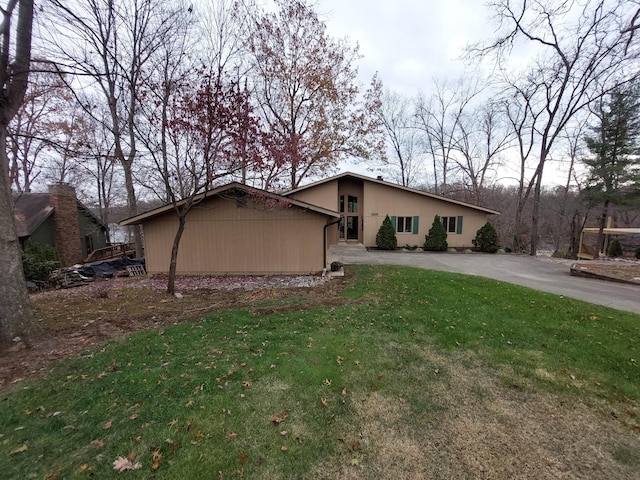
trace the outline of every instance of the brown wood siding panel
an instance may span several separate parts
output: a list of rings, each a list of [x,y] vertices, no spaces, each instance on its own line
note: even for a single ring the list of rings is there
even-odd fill
[[[364,189],[364,232],[363,243],[367,246],[375,246],[375,236],[386,215],[393,216],[419,216],[419,230],[417,234],[409,233],[397,233],[398,245],[423,246],[425,237],[431,227],[435,215],[446,216],[463,216],[463,234],[448,233],[448,243],[450,247],[470,247],[478,229],[486,223],[488,217],[485,213],[441,200],[425,197],[421,195],[396,189],[375,183],[365,182]]]
[[[338,204],[338,179],[315,187],[292,194],[291,197],[304,202],[321,207],[332,210],[337,212],[339,207]]]
[[[191,212],[188,217],[178,256],[177,271],[182,274],[219,274],[310,273],[322,270],[324,261],[323,240],[325,217],[295,208],[261,210],[256,208],[237,208],[235,201],[211,200]],[[177,219],[171,214],[146,222],[144,226],[147,268],[150,273],[168,272],[171,248],[177,225]]]

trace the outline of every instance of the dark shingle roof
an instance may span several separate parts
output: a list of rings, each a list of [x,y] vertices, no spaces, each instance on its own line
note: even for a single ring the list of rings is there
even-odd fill
[[[20,193],[14,195],[14,211],[16,227],[18,237],[28,237],[51,215],[54,209],[50,204],[48,193]]]

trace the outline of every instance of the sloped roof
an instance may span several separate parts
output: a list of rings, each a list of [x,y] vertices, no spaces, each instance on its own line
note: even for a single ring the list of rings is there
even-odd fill
[[[212,189],[195,196],[193,201],[200,202],[206,198],[210,198],[221,195],[227,192],[235,190],[241,190],[254,195],[261,196],[286,203],[324,215],[336,218],[340,217],[339,213],[328,209],[290,198],[283,197],[283,196],[252,187],[237,182],[233,182],[223,186]],[[164,214],[173,210],[174,206],[170,203],[163,206],[124,220],[119,223],[123,226],[142,223],[147,220]],[[176,203],[176,206],[183,206],[189,199],[184,199]]]
[[[392,188],[417,194],[426,197],[454,204],[484,212],[490,214],[500,215],[500,212],[494,210],[445,197],[412,188],[406,187],[393,183],[349,172],[345,172],[340,174],[305,185],[281,194],[284,196],[288,196],[304,190],[308,189],[333,181],[341,179],[353,179],[365,181],[386,186]]]
[[[22,192],[13,194],[15,222],[18,238],[31,236],[40,225],[54,212],[54,208],[50,203],[50,195],[47,193],[26,193]],[[94,219],[98,224],[106,228],[102,221],[88,208],[76,199],[79,208]]]
[[[22,193],[14,195],[14,210],[15,222],[18,238],[31,236],[40,225],[53,213],[54,209],[50,204],[48,193]]]

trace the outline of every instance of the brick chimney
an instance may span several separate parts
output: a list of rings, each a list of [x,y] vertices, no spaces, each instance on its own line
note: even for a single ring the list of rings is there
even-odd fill
[[[77,199],[74,186],[64,183],[57,183],[48,187],[49,191],[50,204],[54,209],[53,215],[55,234],[55,243],[62,266],[70,266],[82,262],[82,253]]]

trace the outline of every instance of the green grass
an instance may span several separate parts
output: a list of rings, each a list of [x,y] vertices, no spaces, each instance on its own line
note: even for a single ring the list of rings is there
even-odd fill
[[[420,353],[428,349],[461,362],[468,357],[499,378],[504,387],[560,395],[564,398],[619,402],[636,407],[640,398],[640,316],[600,307],[486,279],[397,267],[356,267],[354,282],[342,293],[350,301],[342,306],[256,316],[245,310],[235,310],[158,331],[143,332],[106,345],[75,360],[62,362],[46,380],[24,381],[0,394],[0,469],[3,478],[113,478],[113,460],[131,455],[143,468],[121,474],[128,478],[315,478],[314,469],[329,457],[349,468],[367,460],[368,451],[355,435],[362,420],[356,406],[360,400],[377,396],[398,400],[405,412],[396,429],[416,432],[436,430],[449,406],[442,398],[425,392],[447,389],[450,379],[445,368]],[[638,467],[638,456],[627,447],[616,450],[620,462]],[[477,398],[491,397],[481,388],[476,389]]]

